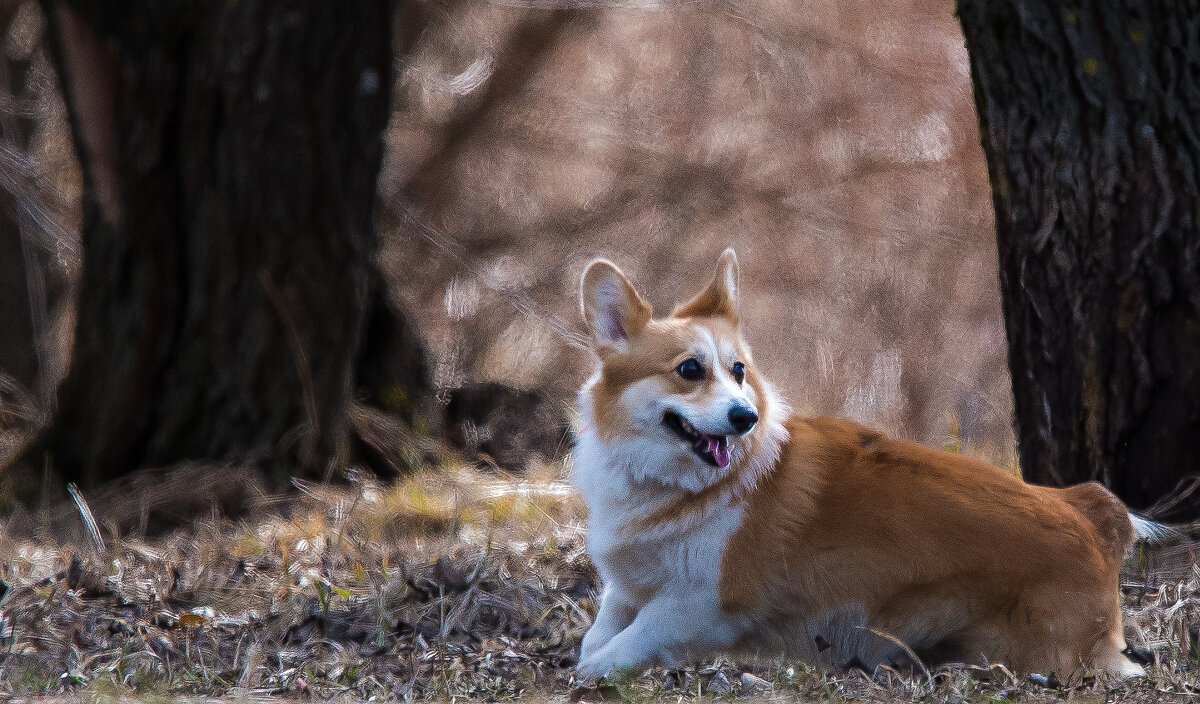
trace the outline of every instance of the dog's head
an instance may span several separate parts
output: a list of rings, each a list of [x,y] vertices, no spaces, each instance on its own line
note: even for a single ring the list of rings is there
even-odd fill
[[[779,411],[772,389],[757,371],[749,348],[739,331],[738,263],[733,249],[727,249],[718,260],[715,277],[708,286],[665,318],[654,319],[651,309],[616,265],[601,258],[590,263],[582,277],[579,303],[601,365],[598,374],[584,387],[582,401],[596,433],[608,445],[627,443],[642,450],[648,465],[644,471],[662,481],[688,486],[706,485],[749,462],[763,446],[763,440],[779,422],[770,415]]]

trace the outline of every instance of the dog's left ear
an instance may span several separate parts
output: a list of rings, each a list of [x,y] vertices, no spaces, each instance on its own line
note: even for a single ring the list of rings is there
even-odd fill
[[[736,325],[738,321],[738,302],[739,270],[736,254],[732,248],[727,248],[718,259],[715,277],[709,285],[692,299],[675,310],[672,315],[676,317],[725,317]]]
[[[652,317],[652,308],[639,295],[626,276],[612,263],[604,259],[596,259],[587,266],[581,278],[580,291],[580,308],[586,324],[592,334],[596,350],[602,359],[612,352],[626,352],[629,347],[629,341],[640,334]]]

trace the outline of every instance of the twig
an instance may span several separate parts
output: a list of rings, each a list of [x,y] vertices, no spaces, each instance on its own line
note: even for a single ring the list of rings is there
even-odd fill
[[[316,451],[316,443],[319,431],[317,406],[310,363],[305,353],[299,333],[292,315],[281,292],[274,282],[270,272],[266,268],[259,271],[260,282],[284,324],[292,350],[298,377],[301,384],[309,430],[302,455],[302,462],[307,465],[311,463]]]
[[[1152,518],[1164,514],[1174,509],[1179,505],[1190,498],[1200,487],[1200,475],[1190,475],[1181,478],[1172,491],[1167,493],[1150,507],[1141,512],[1145,517]]]
[[[919,657],[908,645],[892,634],[867,626],[861,626],[866,630],[893,643],[899,647],[908,655],[911,660],[919,666],[925,677],[928,684],[932,687],[933,682],[931,674],[925,665]]]
[[[68,491],[77,508],[83,522],[98,552],[103,553],[105,550],[105,545],[93,513],[76,485],[72,482],[67,485]]]

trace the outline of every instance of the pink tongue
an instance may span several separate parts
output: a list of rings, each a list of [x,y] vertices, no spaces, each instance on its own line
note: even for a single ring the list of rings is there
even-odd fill
[[[704,438],[707,444],[707,449],[712,455],[718,466],[722,468],[728,466],[730,459],[728,445],[724,437],[705,435]]]

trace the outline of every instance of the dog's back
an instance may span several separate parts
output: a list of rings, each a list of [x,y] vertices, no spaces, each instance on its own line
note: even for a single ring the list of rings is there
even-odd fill
[[[886,437],[845,419],[794,417],[787,425],[790,437],[779,463],[747,499],[746,518],[722,554],[721,604],[728,612],[751,615],[757,623],[784,623],[795,632],[773,634],[793,648],[835,664],[877,665],[904,659],[905,646],[929,661],[1004,662],[1020,670],[1074,671],[1082,663],[1128,670],[1137,668],[1118,654],[1124,646],[1117,600],[1117,578],[1121,557],[1133,536],[1129,518],[1120,502],[1098,484],[1062,489],[1032,486],[1006,471],[972,458]]]

